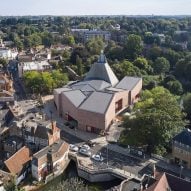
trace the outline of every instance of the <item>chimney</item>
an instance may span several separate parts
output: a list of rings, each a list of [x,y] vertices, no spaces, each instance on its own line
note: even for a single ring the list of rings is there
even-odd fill
[[[54,133],[56,126],[56,121],[51,121],[52,134],[54,134]]]

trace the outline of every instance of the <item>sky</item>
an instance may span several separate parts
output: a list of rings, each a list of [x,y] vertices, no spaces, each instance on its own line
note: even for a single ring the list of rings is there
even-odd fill
[[[151,14],[158,15],[191,15],[191,0],[0,0],[0,16],[9,15],[9,16],[16,15],[20,16],[23,15],[153,15]]]

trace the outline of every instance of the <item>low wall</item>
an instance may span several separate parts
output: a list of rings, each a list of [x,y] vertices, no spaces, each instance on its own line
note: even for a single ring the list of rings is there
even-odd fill
[[[78,176],[87,180],[90,182],[100,182],[111,181],[115,179],[117,178],[113,176],[112,177],[112,173],[105,171],[100,171],[102,170],[95,172],[93,172],[91,173],[81,168],[79,168],[77,169],[78,173]]]

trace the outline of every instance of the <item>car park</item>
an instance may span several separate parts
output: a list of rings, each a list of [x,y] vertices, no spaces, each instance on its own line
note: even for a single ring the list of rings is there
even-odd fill
[[[79,153],[85,156],[91,157],[89,156],[91,156],[91,152],[88,150],[84,148],[81,148],[79,151]]]
[[[104,159],[100,154],[94,154],[94,156],[93,154],[91,158],[96,161],[102,162]]]
[[[79,149],[76,145],[70,144],[70,150],[76,152],[78,152]]]

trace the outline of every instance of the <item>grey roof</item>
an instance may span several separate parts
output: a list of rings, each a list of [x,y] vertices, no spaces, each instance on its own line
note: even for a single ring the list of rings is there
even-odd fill
[[[60,88],[54,89],[54,93],[59,94],[65,91],[70,91],[72,89],[65,87]]]
[[[187,129],[184,130],[174,137],[173,140],[183,144],[186,145],[191,146],[191,130]]]
[[[87,81],[82,81],[75,84],[71,86],[73,90],[74,89],[78,89],[82,91],[89,91],[102,90],[106,88],[111,86],[112,85],[102,80],[89,80]]]
[[[68,91],[61,93],[63,94],[67,97],[74,106],[77,107],[86,99],[86,96],[79,90],[70,90],[72,91]]]
[[[142,78],[136,77],[129,77],[127,76],[123,78],[116,86],[116,88],[118,88],[126,90],[130,90],[130,91],[136,86],[138,82],[142,80]]]
[[[59,142],[56,142],[51,145],[44,148],[39,151],[33,155],[33,157],[38,158],[40,158],[47,154],[47,153],[51,151],[51,153],[55,153],[58,152],[58,151],[63,144],[64,143],[66,142],[60,139]]]
[[[87,74],[85,78],[85,80],[103,80],[109,83],[113,86],[117,84],[118,83],[118,79],[117,78],[113,72],[111,68],[107,62],[106,58],[105,57],[102,52],[99,58],[97,63],[94,63],[91,68],[89,72]]]
[[[85,100],[79,108],[83,110],[86,110],[92,112],[104,114],[106,112],[109,105],[113,97],[113,94],[102,92],[94,92],[88,97],[89,98]]]

